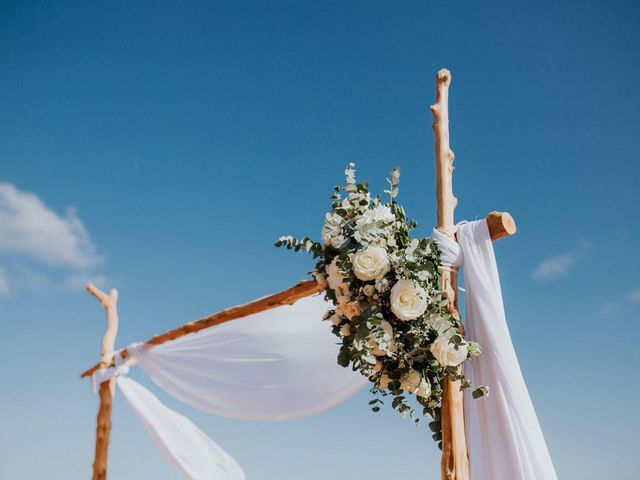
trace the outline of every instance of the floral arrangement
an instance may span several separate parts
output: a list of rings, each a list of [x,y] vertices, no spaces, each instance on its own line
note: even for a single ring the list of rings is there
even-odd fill
[[[331,210],[326,214],[322,232],[322,242],[316,242],[308,238],[296,239],[290,236],[281,237],[275,246],[310,252],[319,260],[312,274],[325,289],[326,296],[335,306],[323,318],[331,322],[333,333],[342,340],[337,362],[344,367],[350,366],[369,378],[373,384],[371,391],[374,397],[370,402],[373,411],[379,411],[384,397],[392,396],[392,407],[404,417],[412,417],[417,424],[420,420],[407,400],[407,394],[414,396],[423,408],[423,415],[433,418],[429,424],[435,441],[441,446],[440,408],[442,397],[442,382],[445,377],[461,379],[464,388],[469,386],[457,367],[468,358],[480,354],[479,344],[463,339],[459,322],[447,311],[447,301],[441,294],[437,272],[440,262],[440,249],[431,238],[411,239],[410,232],[418,225],[406,217],[404,209],[396,202],[400,173],[396,167],[390,174],[387,204],[378,197],[371,198],[367,184],[356,182],[354,164],[349,164],[345,171],[346,186],[335,187]],[[483,396],[487,387],[481,387],[474,392],[474,397]]]

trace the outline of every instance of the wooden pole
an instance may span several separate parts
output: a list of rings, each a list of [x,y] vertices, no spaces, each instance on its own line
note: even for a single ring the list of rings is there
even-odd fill
[[[97,417],[95,454],[93,466],[93,480],[107,480],[107,462],[111,425],[111,415],[114,390],[114,381],[110,380],[99,385],[100,406]],[[118,318],[117,307],[118,293],[116,289],[112,289],[108,294],[104,293],[89,282],[86,289],[99,300],[105,309],[107,318],[107,326],[102,341],[100,360],[97,368],[107,368],[112,364],[114,355],[114,346],[118,328]]]
[[[454,240],[456,229],[454,219],[454,211],[458,201],[453,194],[452,181],[454,154],[450,147],[449,130],[448,93],[452,74],[446,69],[441,69],[436,76],[436,95],[435,104],[430,107],[434,120],[433,127],[435,139],[437,219],[437,229]],[[443,480],[469,480],[469,466],[464,423],[463,394],[460,380],[445,379],[443,383],[442,406],[441,410],[442,442],[441,476]],[[448,310],[459,322],[457,277],[458,268],[443,267],[439,270],[442,291],[448,302]],[[458,367],[460,373],[462,367]]]

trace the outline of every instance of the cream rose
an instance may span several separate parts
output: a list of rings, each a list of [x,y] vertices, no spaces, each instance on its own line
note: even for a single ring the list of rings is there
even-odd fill
[[[424,313],[428,304],[426,291],[421,287],[415,284],[412,280],[406,279],[399,280],[392,288],[390,295],[391,309],[398,319],[403,320],[409,320],[416,319]]]
[[[341,303],[338,307],[341,313],[350,320],[354,317],[360,315],[361,309],[357,302],[344,302],[346,303]]]
[[[365,285],[363,288],[363,292],[366,296],[370,297],[374,295],[375,291],[375,286],[373,285]]]
[[[441,365],[445,367],[454,367],[460,365],[467,358],[468,352],[468,348],[466,344],[461,345],[457,347],[452,343],[450,343],[450,336],[444,335],[440,335],[430,347],[430,351]]]
[[[356,253],[352,257],[353,270],[356,277],[363,281],[373,280],[383,276],[389,271],[390,265],[386,250],[383,248],[375,246],[370,246]]]

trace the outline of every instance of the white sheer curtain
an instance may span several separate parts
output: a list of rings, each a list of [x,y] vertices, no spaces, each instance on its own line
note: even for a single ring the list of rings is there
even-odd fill
[[[358,373],[337,364],[338,340],[331,332],[330,324],[321,320],[328,307],[322,296],[317,295],[299,300],[295,304],[283,306],[235,320],[146,349],[134,346],[129,348],[133,361],[142,367],[152,380],[169,393],[185,403],[201,410],[232,418],[255,420],[288,420],[317,414],[334,407],[354,395],[368,385],[369,381]]]
[[[165,457],[187,478],[193,480],[245,480],[244,472],[234,459],[230,456],[187,418],[163,405],[158,398],[140,384],[124,376],[120,376],[115,380],[123,395]]]
[[[490,385],[490,396],[476,400],[472,399],[469,389],[464,393],[465,419],[470,462],[470,476],[472,480],[556,480],[557,478],[546,443],[517,360],[506,321],[496,261],[486,220],[458,224],[457,243],[435,230],[433,235],[443,251],[443,261],[452,265],[464,266],[464,276],[466,311],[466,337],[481,344],[483,354],[464,365],[464,373],[474,385]]]

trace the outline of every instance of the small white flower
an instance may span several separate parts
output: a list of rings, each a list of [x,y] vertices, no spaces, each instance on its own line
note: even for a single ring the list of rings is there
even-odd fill
[[[375,292],[375,286],[370,284],[363,286],[363,294],[369,297],[373,296]]]
[[[352,256],[352,262],[354,274],[359,279],[364,281],[373,280],[383,276],[390,270],[390,263],[385,249],[375,246],[369,246],[363,250],[359,251]]]
[[[389,284],[389,280],[386,278],[379,278],[381,279],[376,279],[375,286],[376,290],[381,293],[386,291],[387,289],[388,291]]]
[[[398,319],[403,320],[412,320],[421,316],[425,311],[428,305],[427,294],[423,288],[415,284],[412,280],[406,279],[399,280],[392,288],[390,296],[391,309]]]
[[[357,219],[356,224],[358,227],[369,224],[379,222],[384,222],[389,223],[395,221],[395,217],[391,210],[388,206],[384,205],[379,205],[374,208],[367,210],[361,217]]]
[[[462,344],[456,348],[454,344],[450,342],[450,335],[445,334],[438,337],[430,347],[430,351],[441,365],[445,367],[454,367],[460,365],[467,358],[468,352],[468,348],[466,344]]]

